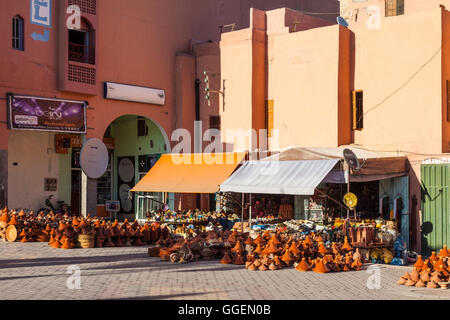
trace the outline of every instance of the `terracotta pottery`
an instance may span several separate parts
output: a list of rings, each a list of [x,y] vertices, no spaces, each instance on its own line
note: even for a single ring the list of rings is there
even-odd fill
[[[449,277],[449,274],[442,265],[440,265],[438,270],[441,277],[441,278],[445,278]]]
[[[225,252],[225,255],[224,256],[220,261],[221,264],[231,264],[232,262],[232,261],[228,253],[229,252]]]
[[[256,268],[260,267],[262,263],[261,262],[259,259],[256,259],[253,263],[253,264]]]
[[[279,252],[279,251],[276,247],[274,243],[272,243],[264,250],[263,251],[262,255],[278,254]]]
[[[236,253],[237,254],[242,255],[244,252],[244,250],[240,241],[237,241],[236,245],[231,249],[231,251]]]
[[[56,240],[49,245],[53,248],[60,248],[61,246],[59,241]]]
[[[403,278],[402,276],[396,283],[396,284],[401,285],[405,285],[408,280]]]
[[[448,283],[446,282],[440,282],[439,284],[442,290],[443,289],[448,289]]]
[[[324,242],[319,242],[318,251],[320,254],[324,256],[328,254],[328,250],[325,247],[323,243]]]
[[[441,282],[442,280],[439,274],[435,275],[430,277],[430,281],[433,281],[437,283]]]
[[[252,246],[253,245],[253,241],[252,241],[251,237],[248,237],[244,243],[245,245],[249,245]]]
[[[406,280],[410,279],[410,276],[408,272],[406,272],[401,278],[405,279]]]
[[[296,270],[304,272],[312,270],[311,269],[311,268],[309,264],[307,263],[305,258],[302,258],[302,261],[297,265]]]
[[[264,257],[260,260],[262,264],[265,264],[266,266],[270,264],[271,262],[267,256],[265,257]]]
[[[430,269],[426,269],[426,270],[424,269],[420,274],[420,278],[424,283],[425,281],[425,283],[430,281]]]
[[[432,281],[429,281],[427,284],[427,288],[439,288],[439,286],[436,282]]]
[[[426,283],[420,279],[419,280],[415,285],[417,287],[426,287]]]
[[[289,251],[292,255],[297,256],[301,253],[296,244],[294,241],[292,241],[290,247],[289,246]]]
[[[278,239],[275,234],[274,234],[270,240],[269,239],[269,244],[280,245],[281,243]]]
[[[268,269],[266,265],[264,264],[263,264],[257,269],[260,271],[267,271]]]
[[[326,268],[326,267],[323,261],[323,259],[319,259],[319,260],[316,264],[313,270],[314,272],[319,273],[326,273],[330,271]]]
[[[422,256],[420,255],[418,255],[418,258],[414,265],[414,267],[416,267],[418,271],[421,271],[422,267],[423,267],[424,263],[422,259]]]
[[[344,240],[344,246],[343,244],[342,249],[348,251],[352,251],[353,249],[349,243],[348,241],[348,237],[345,237]]]
[[[64,222],[60,221],[58,229],[60,231],[64,231],[67,227],[67,226]]]
[[[259,255],[261,255],[263,251],[263,248],[261,247],[261,243],[258,243],[256,248],[253,252]]]
[[[291,256],[289,252],[289,250],[286,250],[284,255],[282,256],[281,260],[289,266],[294,262],[294,260]]]
[[[404,284],[407,286],[415,286],[416,282],[417,281],[415,281],[411,279],[410,279]]]
[[[413,268],[413,270],[410,274],[410,279],[414,281],[415,282],[417,282],[419,280],[420,276],[420,275],[416,268]]]
[[[278,269],[277,266],[273,263],[272,262],[269,266],[269,270],[274,271]]]
[[[303,241],[303,244],[309,246],[311,246],[313,244],[309,235],[307,236],[306,237],[305,241]]]
[[[261,235],[259,234],[253,242],[256,244],[263,244],[265,242]]]
[[[429,259],[432,264],[438,260],[438,256],[437,258],[436,253],[437,252],[433,251],[432,254]]]
[[[334,241],[331,246],[332,251],[334,255],[338,255],[340,254],[340,250],[338,246]]]
[[[62,246],[60,247],[63,249],[71,249],[70,242],[69,244],[69,240],[70,239],[66,238]]]
[[[351,268],[357,271],[360,271],[362,266],[362,262],[361,264],[360,260],[355,260],[352,264]]]
[[[254,262],[250,262],[248,260],[245,264],[245,268],[248,269],[253,263]]]
[[[257,269],[254,264],[251,264],[248,268],[248,270],[252,271],[256,271]]]
[[[446,257],[450,256],[449,255],[449,251],[447,249],[447,245],[443,245],[443,249],[441,251],[439,256],[443,258]]]
[[[13,215],[11,219],[8,224],[10,226],[17,226],[18,224],[16,217],[16,215]]]
[[[242,255],[238,254],[235,258],[233,262],[233,264],[238,265],[245,265],[245,261]]]
[[[274,263],[280,270],[282,266],[282,265],[279,257],[277,256],[275,256],[274,259]]]
[[[360,252],[359,253],[359,248],[356,248],[356,252],[354,253],[352,258],[354,259],[352,260],[360,260],[358,261],[362,262],[362,256]]]
[[[316,242],[321,243],[319,242],[324,242],[324,241],[321,235],[318,235],[315,240]]]

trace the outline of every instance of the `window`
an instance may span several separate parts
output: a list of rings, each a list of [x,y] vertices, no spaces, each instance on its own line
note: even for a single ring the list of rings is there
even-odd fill
[[[404,13],[404,0],[385,0],[385,15],[386,17],[390,16],[394,16],[403,15]]]
[[[268,137],[273,137],[274,119],[274,101],[272,100],[268,100],[267,102],[266,100],[265,113],[265,125],[268,132]]]
[[[216,129],[220,131],[221,129],[221,120],[220,116],[210,116],[210,128],[212,129]]]
[[[352,113],[353,117],[352,124],[352,129],[355,130],[359,130],[363,129],[363,114],[364,116],[363,109],[363,91],[361,90],[355,90],[357,91],[352,91]]]
[[[69,30],[69,60],[79,62],[90,64],[95,64],[95,32],[86,21],[82,20],[82,30]]]
[[[15,16],[12,21],[12,45],[13,49],[24,51],[24,19],[19,16]]]

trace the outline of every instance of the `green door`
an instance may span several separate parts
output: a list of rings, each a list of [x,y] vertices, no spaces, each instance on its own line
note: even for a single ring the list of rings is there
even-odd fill
[[[421,166],[422,202],[422,254],[428,256],[433,251],[438,251],[445,245],[450,244],[449,203],[449,172],[450,164],[428,164]]]

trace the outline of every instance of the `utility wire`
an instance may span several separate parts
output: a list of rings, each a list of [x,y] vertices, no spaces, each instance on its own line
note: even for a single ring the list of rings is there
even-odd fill
[[[363,115],[361,115],[357,122],[358,124],[361,120],[361,119],[371,111],[375,109],[381,105],[393,96],[408,84],[412,79],[416,77],[416,75],[428,65],[437,55],[440,51],[441,51],[442,47],[441,45],[439,48],[428,61],[427,61],[404,83],[398,88],[376,105],[367,110]]]

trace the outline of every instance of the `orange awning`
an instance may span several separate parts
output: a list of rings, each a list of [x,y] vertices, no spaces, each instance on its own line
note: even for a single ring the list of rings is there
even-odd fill
[[[215,154],[166,154],[161,157],[154,166],[136,186],[130,191],[135,192],[162,192],[185,193],[214,193],[218,191],[220,184],[224,182],[234,171],[244,158],[247,153],[219,153]]]

